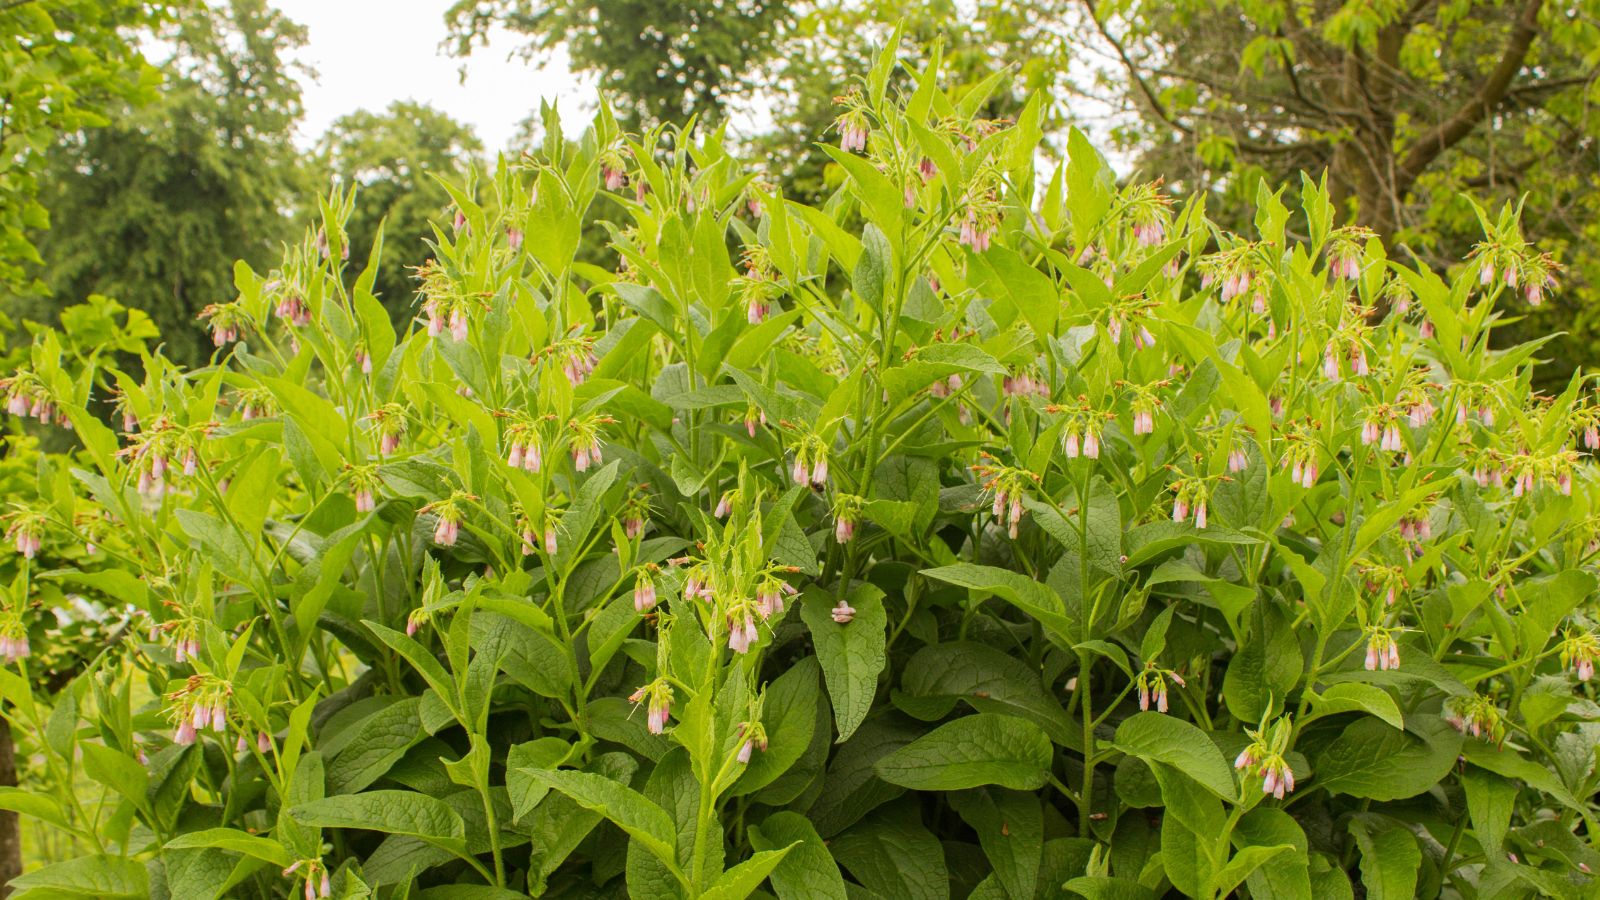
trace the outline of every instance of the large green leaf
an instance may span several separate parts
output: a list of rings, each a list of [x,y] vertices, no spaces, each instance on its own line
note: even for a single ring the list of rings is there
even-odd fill
[[[1205,733],[1193,725],[1176,718],[1156,712],[1142,712],[1129,717],[1117,729],[1115,743],[1118,749],[1147,761],[1163,763],[1179,770],[1220,798],[1232,800],[1238,795],[1229,765],[1218,748]]]
[[[1022,718],[981,712],[952,721],[877,761],[875,771],[885,781],[918,790],[955,790],[995,784],[1017,790],[1036,790],[1046,783],[1054,750],[1049,739],[1039,726]]]
[[[844,625],[834,622],[831,612],[835,605],[834,597],[822,591],[808,590],[801,596],[801,615],[809,631],[821,665],[834,711],[840,742],[847,741],[866,717],[877,691],[878,677],[886,662],[885,650],[887,619],[881,590],[868,583],[856,587],[850,594],[848,602],[855,611],[853,619]]]

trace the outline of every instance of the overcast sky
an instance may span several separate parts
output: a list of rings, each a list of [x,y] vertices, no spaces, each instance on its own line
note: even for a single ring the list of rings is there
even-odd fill
[[[491,154],[507,145],[519,121],[536,108],[541,97],[556,101],[568,121],[583,120],[595,109],[596,95],[592,79],[576,77],[559,57],[542,68],[507,56],[518,45],[514,36],[501,36],[466,60],[466,82],[458,77],[463,61],[445,55],[438,47],[446,32],[443,16],[451,0],[271,0],[292,19],[308,28],[308,44],[295,58],[317,70],[317,77],[305,84],[303,100],[306,114],[299,134],[302,145],[312,144],[338,116],[363,108],[379,112],[395,100],[409,99],[427,103],[472,126]]]

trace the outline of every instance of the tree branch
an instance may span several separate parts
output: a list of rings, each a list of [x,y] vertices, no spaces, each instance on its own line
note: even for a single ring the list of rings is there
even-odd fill
[[[1397,186],[1402,192],[1444,152],[1465,138],[1504,99],[1512,81],[1521,69],[1538,29],[1537,19],[1544,0],[1527,0],[1515,23],[1499,62],[1479,86],[1470,100],[1428,134],[1418,139],[1404,155],[1399,165],[1398,176],[1403,183]]]

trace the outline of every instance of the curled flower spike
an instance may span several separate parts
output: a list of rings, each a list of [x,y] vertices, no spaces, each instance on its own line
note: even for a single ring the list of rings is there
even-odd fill
[[[1230,449],[1227,461],[1227,468],[1230,473],[1236,474],[1245,470],[1249,465],[1249,457],[1243,445],[1236,445]]]
[[[199,318],[207,323],[211,330],[214,345],[219,348],[239,339],[241,326],[246,322],[243,310],[237,303],[207,305],[201,312]]]
[[[1192,513],[1193,525],[1198,529],[1205,529],[1208,524],[1208,505],[1209,493],[1203,480],[1196,478],[1180,478],[1169,487],[1175,494],[1172,519],[1176,523],[1181,523],[1189,519]]]
[[[628,539],[633,540],[639,538],[646,528],[652,508],[646,492],[648,484],[641,484],[631,491],[622,511],[622,518],[624,533]]]
[[[283,870],[284,877],[290,877],[304,867],[304,900],[319,900],[319,898],[328,898],[332,896],[331,878],[327,867],[318,859],[303,859]]]
[[[379,453],[385,456],[392,455],[398,451],[401,439],[407,430],[405,411],[398,403],[390,403],[369,414],[368,419],[374,422],[379,439]]]
[[[26,370],[19,370],[16,374],[0,380],[0,392],[5,395],[7,412],[13,415],[34,418],[44,424],[54,423],[70,428],[70,423],[64,411],[60,410],[49,390],[38,376]]]
[[[1252,741],[1236,757],[1234,767],[1247,777],[1252,774],[1262,779],[1262,792],[1280,800],[1295,789],[1295,776],[1285,757],[1292,732],[1289,719],[1285,717],[1259,730],[1246,729],[1246,734]]]
[[[302,298],[298,293],[291,289],[287,291],[280,297],[275,309],[275,313],[277,317],[286,321],[293,327],[306,327],[310,322],[310,311]]]
[[[859,495],[839,494],[834,497],[832,512],[835,522],[835,538],[838,543],[845,544],[853,540],[862,517],[864,501]]]
[[[600,156],[600,162],[602,178],[606,190],[615,192],[620,190],[627,185],[626,165],[627,166],[626,150],[616,147],[609,147]]]
[[[840,149],[849,152],[866,150],[870,128],[865,102],[858,90],[852,90],[846,95],[835,98],[835,103],[845,107],[845,111],[836,118],[833,127],[838,133]]]
[[[1458,731],[1476,738],[1482,738],[1498,745],[1504,741],[1505,727],[1500,710],[1491,699],[1480,694],[1452,697],[1445,704],[1445,719]]]
[[[465,515],[461,507],[464,501],[476,499],[470,495],[458,492],[449,498],[424,506],[420,511],[425,513],[432,512],[437,518],[433,538],[436,544],[447,547],[456,545],[459,534],[460,525]]]
[[[1152,183],[1137,184],[1130,187],[1123,200],[1133,236],[1140,247],[1150,247],[1164,241],[1170,221],[1170,200],[1161,190],[1160,180]]]
[[[17,552],[27,559],[33,560],[42,548],[42,538],[47,522],[44,514],[24,508],[20,508],[4,516],[9,522],[5,537],[13,543]]]
[[[643,703],[647,705],[647,726],[650,733],[658,735],[663,733],[669,720],[671,706],[673,699],[673,689],[664,677],[658,679],[636,690],[628,699],[636,705]]]
[[[31,655],[31,647],[26,627],[21,618],[20,612],[8,608],[0,612],[0,663],[10,665]]]
[[[227,682],[208,674],[190,675],[183,687],[165,696],[168,703],[168,718],[176,724],[174,741],[180,745],[195,743],[200,732],[208,729],[219,734],[226,732],[228,719],[228,704],[232,688]]]
[[[759,641],[759,632],[752,611],[743,603],[739,608],[729,613],[728,620],[729,633],[728,648],[739,654],[746,654],[752,646]]]
[[[766,419],[765,412],[752,405],[747,408],[744,420],[745,427],[748,436],[753,439],[755,437],[758,427],[762,427],[766,425]]]
[[[741,764],[748,764],[752,756],[752,751],[758,749],[765,753],[768,747],[768,740],[763,726],[759,723],[744,722],[738,725],[738,736],[743,739],[735,758]]]
[[[641,567],[636,577],[633,598],[636,611],[642,614],[653,608],[657,602],[657,590],[655,582],[655,574],[657,569],[653,563]]]
[[[1588,682],[1594,677],[1596,660],[1600,660],[1600,640],[1592,631],[1575,629],[1569,627],[1560,646],[1560,658],[1563,668],[1571,668],[1580,682]]]
[[[599,466],[603,461],[600,439],[600,426],[615,423],[615,419],[609,416],[594,414],[589,414],[569,421],[567,429],[571,432],[570,449],[574,467],[577,472],[584,472],[593,466]]]
[[[1329,237],[1327,255],[1330,275],[1336,279],[1353,281],[1360,278],[1364,252],[1364,245],[1376,235],[1371,230],[1360,226],[1348,226],[1335,230]]]
[[[1365,658],[1365,669],[1370,671],[1398,669],[1400,665],[1399,645],[1388,629],[1376,626],[1370,628]]]
[[[373,512],[376,506],[376,493],[381,485],[381,478],[376,465],[350,466],[346,481],[358,513],[365,514]]]
[[[809,486],[818,491],[825,489],[828,483],[829,473],[828,447],[820,437],[813,434],[804,436],[796,445],[795,454],[791,474],[796,486]]]
[[[980,457],[983,461],[969,467],[980,480],[981,488],[992,496],[992,513],[997,520],[1006,524],[1009,536],[1014,539],[1018,536],[1020,523],[1025,512],[1023,499],[1029,487],[1038,483],[1039,477],[1033,473],[1023,469],[998,464],[998,460],[986,453],[981,453]]]
[[[1152,661],[1135,677],[1135,686],[1138,694],[1140,711],[1148,711],[1153,700],[1159,713],[1168,713],[1168,680],[1182,688],[1186,685],[1184,679],[1175,671],[1158,668]]]
[[[765,576],[758,587],[756,597],[756,610],[763,619],[769,619],[773,616],[783,614],[785,607],[785,596],[793,596],[798,592],[793,586],[769,574]]]

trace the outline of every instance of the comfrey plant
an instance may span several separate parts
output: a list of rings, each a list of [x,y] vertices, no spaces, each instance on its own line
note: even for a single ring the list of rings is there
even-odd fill
[[[1253,236],[1225,234],[1157,183],[1123,186],[1076,131],[1053,173],[1036,174],[1043,106],[1030,102],[1013,123],[976,120],[992,83],[946,94],[936,58],[919,69],[888,54],[843,97],[829,148],[839,189],[820,209],[787,201],[710,133],[620,134],[607,111],[575,142],[551,113],[542,150],[450,190],[408,330],[398,334],[342,235],[354,198],[335,192],[316,227],[267,275],[238,268],[238,297],[208,313],[220,348],[211,366],[186,372],[148,355],[142,373],[73,378],[47,351],[8,381],[8,409],[75,428],[82,464],[5,520],[19,571],[0,612],[6,715],[38,744],[39,789],[0,794],[5,805],[73,837],[82,854],[28,873],[19,896],[450,897],[845,898],[1592,896],[1600,706],[1594,703],[1597,395],[1583,376],[1553,397],[1529,388],[1537,346],[1492,347],[1495,325],[1554,288],[1555,264],[1519,238],[1514,213],[1486,221],[1485,245],[1451,277],[1390,257],[1366,231],[1339,227],[1323,185],[1302,183],[1298,210],[1263,189]],[[52,695],[29,689],[41,591],[88,579],[127,605],[128,624],[76,680]],[[582,234],[605,234],[612,265],[579,261]],[[90,574],[48,549],[71,542],[99,565]]]

